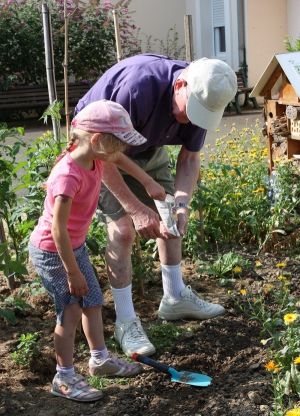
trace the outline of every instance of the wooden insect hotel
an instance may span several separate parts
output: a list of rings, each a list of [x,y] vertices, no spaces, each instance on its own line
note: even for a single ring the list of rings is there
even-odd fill
[[[261,77],[253,89],[250,96],[260,96],[264,98],[264,115],[265,123],[264,134],[267,136],[269,149],[269,165],[270,173],[273,171],[277,161],[284,159],[292,159],[296,160],[300,159],[300,52],[278,54],[274,56]]]

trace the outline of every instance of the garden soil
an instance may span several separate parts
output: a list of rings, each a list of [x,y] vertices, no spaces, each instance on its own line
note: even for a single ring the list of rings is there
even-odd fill
[[[267,359],[265,348],[262,344],[259,323],[244,316],[235,308],[228,291],[238,291],[242,288],[251,289],[252,285],[262,285],[278,274],[277,262],[286,261],[295,291],[297,286],[296,278],[300,270],[300,261],[280,255],[265,253],[257,257],[244,250],[241,254],[253,262],[259,258],[263,266],[257,271],[249,270],[227,287],[220,285],[217,279],[199,272],[195,265],[185,261],[184,267],[185,281],[204,298],[223,304],[226,308],[226,315],[203,321],[174,321],[175,325],[183,331],[181,336],[167,348],[159,348],[154,358],[178,369],[204,373],[209,375],[214,379],[210,387],[202,388],[171,382],[169,376],[144,366],[144,372],[136,377],[120,384],[116,378],[103,388],[104,395],[102,400],[90,404],[76,402],[52,396],[50,392],[51,382],[55,369],[54,353],[52,335],[55,317],[50,299],[44,293],[29,299],[33,307],[29,312],[19,313],[16,325],[7,324],[4,320],[0,320],[1,341],[0,352],[0,415],[17,416],[152,416],[160,415],[215,416],[267,416],[271,413],[272,399],[271,377],[264,368]],[[135,288],[134,299],[136,309],[141,318],[146,329],[153,324],[166,325],[156,316],[162,292],[158,264],[154,279],[145,282],[145,297],[140,296]],[[43,335],[40,340],[41,356],[37,357],[28,369],[19,368],[11,359],[11,354],[15,349],[21,334],[36,331]],[[115,314],[110,290],[103,270],[99,270],[99,275],[106,302],[103,311],[106,338],[114,351],[112,343]],[[82,334],[78,331],[75,361],[77,370],[87,376],[88,351]],[[2,277],[0,297],[8,296],[9,292]],[[31,271],[28,282],[35,277]],[[121,356],[120,350],[115,350],[117,354]],[[15,289],[16,295],[19,289]]]

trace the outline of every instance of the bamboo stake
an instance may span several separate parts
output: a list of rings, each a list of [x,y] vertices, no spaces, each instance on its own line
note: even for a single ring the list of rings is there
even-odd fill
[[[193,51],[192,30],[192,16],[190,15],[185,15],[184,18],[184,26],[186,53],[186,61],[191,62],[193,59],[194,55]],[[204,236],[203,215],[203,211],[201,207],[199,207],[199,208],[196,214],[197,214],[197,218],[199,222],[199,229],[197,233],[197,239],[201,245],[203,244],[204,240]],[[198,179],[198,185],[201,181],[201,178],[200,173]]]
[[[69,100],[68,79],[68,34],[69,20],[69,16],[67,13],[67,0],[64,0],[64,17],[65,29],[64,50],[64,60],[63,64],[64,72],[64,86],[65,108],[66,126],[66,130],[67,142],[69,142],[70,130],[70,119]]]
[[[186,61],[191,62],[193,59],[193,50],[192,31],[192,16],[190,15],[185,15],[184,18],[184,30],[185,36],[186,56]]]
[[[47,3],[43,2],[42,5],[43,27],[44,37],[45,59],[47,80],[49,99],[50,105],[57,99],[57,95],[55,77],[54,56],[52,39],[51,20],[49,10]],[[52,117],[52,121],[54,137],[57,143],[59,143],[60,132],[60,128],[59,121]]]
[[[12,291],[15,287],[15,277],[14,279],[15,273],[13,273],[8,276],[6,276],[8,288]],[[7,242],[6,236],[3,224],[3,221],[0,217],[0,243],[2,243],[2,244]],[[9,257],[9,253],[7,249],[5,252],[6,256]]]
[[[118,17],[116,9],[112,9],[114,24],[115,34],[116,48],[117,56],[117,60],[118,62],[122,59],[121,44],[120,36],[119,27]]]

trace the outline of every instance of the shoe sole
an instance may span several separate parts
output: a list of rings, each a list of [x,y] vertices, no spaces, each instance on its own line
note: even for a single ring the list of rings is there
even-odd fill
[[[121,347],[125,355],[130,358],[134,352],[135,353],[136,353],[147,356],[151,356],[151,355],[155,354],[156,350],[154,346],[153,348],[148,347],[150,348],[139,349],[135,351],[128,352],[126,351]]]
[[[60,397],[71,400],[79,402],[94,402],[103,398],[103,394],[101,391],[97,398],[82,399],[76,398],[75,398],[68,396],[62,394],[53,390],[51,390],[51,394],[55,396]]]
[[[130,374],[104,374],[96,370],[93,370],[89,369],[89,372],[91,376],[95,376],[109,378],[129,378],[134,377],[142,372],[142,367],[133,372]]]
[[[225,309],[213,315],[209,316],[201,316],[190,313],[182,314],[184,313],[173,313],[167,314],[169,313],[158,312],[158,317],[165,320],[171,320],[190,319],[195,319],[202,320],[214,318],[218,316],[222,315],[225,313]]]
[[[133,351],[127,351],[124,349],[123,348],[120,342],[116,336],[116,334],[114,334],[114,338],[125,355],[130,358],[134,352],[142,355],[149,356],[154,355],[156,351],[155,347],[152,344],[151,348],[150,346],[143,349],[143,348]]]

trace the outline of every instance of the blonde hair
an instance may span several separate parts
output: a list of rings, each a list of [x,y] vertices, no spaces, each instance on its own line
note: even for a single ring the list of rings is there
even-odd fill
[[[110,156],[119,152],[124,152],[128,146],[123,142],[111,133],[101,133],[101,138],[98,142],[97,150],[94,149],[97,154],[102,156],[104,160],[105,159]],[[58,157],[55,164],[68,152],[72,151],[80,141],[86,140],[90,140],[95,133],[88,132],[77,128],[71,127],[70,136],[69,140],[64,150]]]

